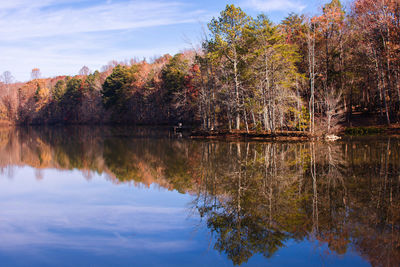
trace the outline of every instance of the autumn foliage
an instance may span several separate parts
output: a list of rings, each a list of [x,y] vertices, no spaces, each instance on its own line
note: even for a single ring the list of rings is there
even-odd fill
[[[25,83],[15,83],[9,71],[1,74],[0,107],[0,120],[14,123],[37,124],[73,123],[88,124],[118,123],[125,124],[174,124],[180,122],[196,125],[206,130],[229,129],[260,131],[295,130],[315,133],[326,133],[336,131],[344,124],[351,125],[357,116],[363,115],[374,118],[376,124],[398,122],[400,113],[400,3],[395,0],[355,0],[347,14],[340,0],[333,0],[323,6],[320,14],[312,17],[292,13],[278,25],[271,22],[264,13],[255,18],[249,16],[240,8],[230,5],[208,24],[208,35],[204,38],[201,49],[184,51],[173,56],[167,55],[148,61],[111,62],[99,71],[92,72],[84,65],[76,77],[41,78],[42,74],[37,67],[31,71],[32,80]]]

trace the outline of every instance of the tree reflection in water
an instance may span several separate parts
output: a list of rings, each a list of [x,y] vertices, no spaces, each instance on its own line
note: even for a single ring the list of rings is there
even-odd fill
[[[373,138],[349,140],[336,143],[310,142],[294,143],[239,143],[194,141],[187,139],[179,140],[168,138],[168,131],[148,128],[73,127],[53,128],[38,128],[4,129],[0,130],[0,166],[12,176],[12,166],[29,165],[37,169],[40,179],[40,170],[45,168],[80,169],[89,180],[93,172],[108,174],[109,179],[116,183],[129,183],[145,185],[156,184],[161,187],[193,195],[192,206],[206,222],[215,239],[214,248],[238,265],[246,262],[255,254],[261,254],[268,258],[272,256],[290,240],[312,240],[328,245],[330,253],[343,254],[353,249],[374,266],[400,266],[400,140],[392,138],[378,139]]]

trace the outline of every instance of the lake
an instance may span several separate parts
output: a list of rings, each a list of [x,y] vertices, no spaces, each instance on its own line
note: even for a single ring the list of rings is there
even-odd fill
[[[385,137],[348,138],[334,143],[318,142],[235,142],[192,140],[188,138],[177,138],[166,128],[98,127],[71,127],[0,128],[0,261],[2,266],[262,266],[400,266],[400,139]]]

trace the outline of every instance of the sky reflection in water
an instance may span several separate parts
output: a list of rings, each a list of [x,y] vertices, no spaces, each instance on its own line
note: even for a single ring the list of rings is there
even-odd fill
[[[229,189],[203,192],[196,171],[205,170],[205,166],[193,166],[179,158],[164,159],[163,167],[157,166],[148,157],[152,152],[154,157],[163,157],[177,149],[182,152],[183,158],[196,157],[195,150],[204,143],[200,142],[155,139],[137,142],[134,138],[112,137],[113,147],[118,150],[118,142],[131,143],[124,146],[128,159],[132,160],[124,169],[131,164],[141,165],[140,157],[147,162],[154,170],[144,168],[132,175],[136,180],[119,179],[115,173],[126,173],[112,167],[125,162],[116,156],[113,164],[107,157],[107,140],[101,136],[101,149],[95,153],[90,153],[90,148],[81,149],[79,153],[83,161],[88,162],[89,154],[102,158],[101,168],[91,168],[89,177],[86,167],[79,168],[72,166],[72,154],[68,151],[70,165],[61,168],[59,158],[61,144],[37,132],[35,138],[15,137],[15,132],[7,135],[0,148],[3,152],[1,161],[3,169],[0,179],[0,261],[2,266],[12,265],[25,266],[41,265],[76,266],[142,265],[169,266],[183,265],[198,266],[230,266],[234,263],[253,266],[370,266],[365,256],[361,256],[350,240],[345,251],[339,255],[321,238],[312,237],[311,230],[304,229],[292,232],[305,232],[304,238],[297,238],[288,229],[299,227],[301,218],[294,219],[289,216],[284,221],[295,220],[288,226],[274,226],[261,228],[263,234],[267,231],[288,233],[276,250],[271,249],[269,258],[263,256],[262,249],[251,248],[251,255],[237,257],[227,246],[217,249],[218,240],[237,242],[230,236],[223,238],[222,214],[235,215],[234,205],[230,208]],[[257,232],[258,225],[264,221],[254,222],[264,217],[243,206],[244,211],[240,211],[243,228],[257,228],[248,230]],[[250,234],[243,234],[246,230],[241,230],[243,241],[237,248],[239,254],[246,250],[246,243],[255,243],[263,247],[267,241],[257,243]],[[203,200],[207,198],[223,203],[211,212],[205,211],[208,202]],[[259,170],[247,164],[246,179],[255,179]],[[147,142],[157,144],[164,149],[147,148],[153,152],[145,151]],[[38,135],[48,147],[34,143]],[[324,227],[323,208],[321,205],[320,228]],[[16,156],[9,151],[17,148],[24,151]],[[253,203],[243,192],[243,204]],[[217,160],[215,164],[222,168],[226,167],[226,162]],[[190,179],[190,186],[181,184],[184,177]],[[144,173],[153,173],[154,177],[143,179]],[[43,151],[49,151],[51,156],[44,160]],[[235,219],[231,218],[230,227],[237,227]],[[247,147],[243,144],[240,153],[245,153]],[[308,221],[300,227],[310,228]],[[250,183],[241,185],[252,190]],[[128,153],[135,146],[139,151]],[[189,169],[180,170],[182,163]],[[336,231],[332,228],[319,231]],[[238,233],[231,229],[227,234]],[[35,164],[35,157],[42,159]],[[228,181],[234,185],[236,180]]]

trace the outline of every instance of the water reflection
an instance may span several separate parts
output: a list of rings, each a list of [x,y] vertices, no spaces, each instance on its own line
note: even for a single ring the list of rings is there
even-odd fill
[[[177,140],[169,137],[169,132],[162,129],[136,128],[114,128],[66,127],[60,128],[41,128],[1,129],[0,134],[0,160],[1,172],[13,178],[17,166],[32,166],[37,179],[43,179],[43,169],[70,170],[77,169],[88,179],[99,174],[116,184],[154,185],[191,196],[190,208],[204,220],[213,238],[212,247],[237,265],[248,262],[255,254],[270,258],[275,255],[289,242],[314,242],[327,247],[327,252],[338,256],[355,252],[374,266],[400,266],[400,143],[398,139],[363,139],[343,141],[338,143],[237,143],[192,141],[188,139]],[[179,217],[188,210],[171,210],[171,216]],[[96,211],[89,207],[81,212],[93,214],[95,222]],[[129,223],[127,217],[120,227]],[[144,215],[138,212],[137,221]],[[112,215],[112,207],[107,211]]]

